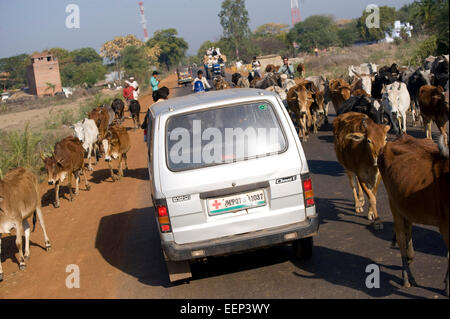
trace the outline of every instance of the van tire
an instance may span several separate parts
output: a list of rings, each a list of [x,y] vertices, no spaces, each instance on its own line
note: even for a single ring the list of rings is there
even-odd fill
[[[294,258],[300,260],[307,260],[311,258],[312,257],[313,243],[313,237],[305,237],[307,238],[302,238],[294,241],[293,244]]]

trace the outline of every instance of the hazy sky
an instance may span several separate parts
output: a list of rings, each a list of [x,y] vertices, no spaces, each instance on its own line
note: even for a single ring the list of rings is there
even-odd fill
[[[117,36],[132,34],[143,40],[143,33],[140,23],[138,0],[0,0],[0,58],[22,53],[28,53],[54,47],[61,47],[71,50],[83,47],[92,47],[98,51],[103,43]],[[218,40],[223,33],[218,16],[222,0],[144,0],[145,12],[150,38],[155,30],[175,27],[181,36],[189,43],[188,54],[196,54],[199,47],[206,40]],[[302,19],[315,14],[333,14],[337,19],[359,17],[368,4],[388,5],[398,8],[413,0],[299,0]],[[251,29],[268,22],[291,24],[290,0],[246,0],[246,7],[249,13]],[[66,6],[72,3],[80,7],[80,29],[66,29],[65,21],[68,14],[65,10]]]

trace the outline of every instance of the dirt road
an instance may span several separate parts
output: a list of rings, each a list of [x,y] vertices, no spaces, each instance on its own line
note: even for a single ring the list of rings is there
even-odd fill
[[[0,298],[110,298],[117,297],[116,277],[123,274],[116,264],[127,260],[128,251],[118,248],[125,237],[133,235],[134,226],[131,218],[135,211],[152,206],[149,197],[146,144],[144,143],[142,130],[129,130],[132,143],[128,158],[129,170],[120,181],[112,183],[108,167],[102,158],[93,172],[89,172],[91,185],[91,189],[88,193],[81,182],[79,196],[72,202],[68,201],[68,187],[61,187],[60,195],[67,199],[61,199],[61,208],[55,209],[51,203],[54,197],[53,188],[43,183],[40,187],[43,197],[43,211],[47,229],[52,245],[52,250],[46,253],[43,247],[43,234],[38,224],[35,233],[31,233],[31,257],[26,271],[19,271],[16,258],[15,235],[3,235],[1,257],[5,278],[0,285]],[[66,284],[66,267],[72,264],[79,265],[81,289],[67,289]],[[161,82],[172,90],[171,96],[176,93],[176,77],[171,75]],[[140,99],[141,106],[144,110],[152,103],[151,94]],[[131,120],[126,120],[124,124],[127,128],[132,126]],[[99,286],[98,278],[106,279]],[[147,218],[153,218],[150,211]],[[115,168],[118,164],[112,163]]]

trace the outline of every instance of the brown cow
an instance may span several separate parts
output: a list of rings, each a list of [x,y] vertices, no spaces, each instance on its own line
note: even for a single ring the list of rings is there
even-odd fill
[[[278,72],[278,71],[280,68],[280,66],[276,66],[272,64],[268,64],[265,69],[265,72],[268,73],[274,73]]]
[[[337,158],[339,162],[345,169],[349,179],[350,184],[352,188],[355,202],[355,209],[356,213],[363,213],[364,197],[362,190],[363,189],[368,198],[370,203],[368,213],[368,219],[373,221],[374,228],[380,231],[383,227],[376,208],[376,195],[379,184],[381,180],[377,165],[377,159],[380,152],[386,142],[386,135],[391,127],[378,124],[372,121],[367,115],[354,112],[349,112],[340,115],[333,121],[334,146]],[[358,185],[358,195],[356,189],[355,178]]]
[[[287,101],[289,110],[293,113],[296,121],[298,121],[299,131],[299,136],[301,140],[306,141],[308,138],[309,128],[311,120],[311,115],[310,110],[311,106],[314,101],[311,91],[306,88],[304,84],[299,84],[290,89],[287,94]]]
[[[449,106],[448,99],[446,99],[444,89],[438,85],[438,87],[430,85],[424,85],[419,89],[418,98],[419,104],[421,117],[422,116],[426,133],[428,139],[432,139],[431,132],[431,121],[434,121],[438,127],[444,137],[444,142],[447,146],[448,139],[445,127],[449,119]]]
[[[449,197],[450,185],[448,149],[443,144],[443,136],[441,136],[439,148],[431,140],[414,138],[404,133],[399,139],[387,143],[378,159],[378,165],[388,195],[390,208],[393,216],[395,232],[402,258],[402,268],[403,286],[408,287],[417,285],[409,267],[414,257],[414,252],[412,240],[412,223],[438,226],[440,232],[443,237],[448,251],[449,245]],[[445,280],[445,292],[448,297],[449,291],[449,273],[448,268]]]
[[[341,79],[337,79],[333,80],[329,80],[329,89],[330,95],[336,114],[338,114],[338,112],[343,103],[350,98],[352,89],[351,87],[345,80]]]
[[[297,72],[298,72],[300,77],[303,77],[305,72],[305,65],[303,63],[299,63],[297,67]]]
[[[25,168],[17,168],[8,172],[2,181],[0,179],[0,256],[1,254],[1,239],[2,233],[10,233],[12,229],[16,229],[16,244],[19,254],[19,266],[21,270],[26,269],[26,261],[30,255],[30,227],[27,219],[35,213],[43,230],[46,248],[47,252],[51,248],[51,244],[47,235],[41,207],[41,200],[38,188],[38,182],[36,176],[29,170]],[[22,235],[25,235],[25,255],[23,254],[22,245]],[[0,281],[3,281],[3,272],[0,260]],[[35,224],[35,217],[33,217],[33,231]]]
[[[108,131],[104,140],[102,141],[105,154],[105,161],[108,162],[113,182],[117,179],[117,180],[124,176],[122,166],[122,158],[125,162],[125,167],[128,171],[127,157],[127,153],[131,147],[129,135],[127,131],[124,127],[116,126],[111,126]],[[111,162],[113,158],[114,159],[118,159],[118,177],[114,174]]]
[[[103,140],[107,130],[109,123],[109,114],[106,108],[98,107],[88,113],[88,118],[94,120],[98,128],[99,132],[99,136],[98,141],[102,141]]]
[[[60,205],[59,198],[59,194],[60,182],[63,182],[66,177],[68,178],[68,184],[70,196],[70,201],[73,201],[74,197],[72,190],[72,174],[74,175],[76,184],[75,195],[78,195],[79,189],[80,174],[84,175],[85,185],[87,191],[90,191],[90,186],[87,180],[84,163],[84,150],[80,141],[76,138],[72,136],[69,136],[60,141],[55,144],[54,154],[50,157],[45,158],[41,153],[41,157],[45,164],[45,168],[47,172],[49,185],[55,185],[55,196],[54,207],[58,209]]]

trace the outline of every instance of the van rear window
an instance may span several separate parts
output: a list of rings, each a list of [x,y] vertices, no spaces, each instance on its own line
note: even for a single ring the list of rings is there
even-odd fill
[[[222,107],[184,114],[176,115],[169,118],[166,128],[166,155],[168,168],[173,171],[181,171],[251,159],[282,153],[287,149],[287,142],[282,128],[271,104],[267,102],[255,103]]]

